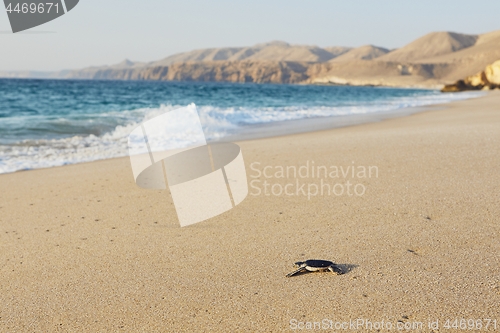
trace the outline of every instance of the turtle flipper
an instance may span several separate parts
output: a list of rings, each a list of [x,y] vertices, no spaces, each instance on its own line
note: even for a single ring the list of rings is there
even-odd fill
[[[295,271],[290,273],[286,275],[286,277],[290,277],[295,275],[301,272],[306,271],[306,268],[305,267],[301,267]]]

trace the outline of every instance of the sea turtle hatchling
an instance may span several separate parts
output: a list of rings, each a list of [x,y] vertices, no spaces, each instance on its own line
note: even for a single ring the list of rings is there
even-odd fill
[[[342,274],[342,270],[334,263],[330,261],[324,260],[307,260],[303,262],[296,262],[295,265],[299,267],[297,270],[286,275],[286,277],[290,277],[302,272],[309,271],[313,272],[318,271],[330,271],[335,274],[339,275]]]

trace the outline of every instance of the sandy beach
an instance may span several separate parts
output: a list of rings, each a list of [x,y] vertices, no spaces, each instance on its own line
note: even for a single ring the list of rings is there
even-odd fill
[[[180,229],[169,191],[145,190],[135,186],[128,157],[0,175],[0,332],[274,332],[300,330],[317,321],[333,332],[337,323],[364,322],[356,331],[376,331],[379,324],[411,328],[412,332],[437,332],[428,324],[438,321],[439,331],[457,331],[445,328],[446,320],[481,320],[484,331],[500,330],[500,225],[497,220],[500,215],[500,92],[492,92],[483,97],[449,104],[443,108],[368,124],[280,137],[239,142],[245,162],[249,182],[255,181],[247,198],[234,209],[209,220]],[[346,171],[348,167],[356,167],[356,172],[336,177],[275,177],[280,166],[299,168],[308,164]],[[293,262],[312,258],[331,260],[341,265],[346,274],[312,273],[286,278],[286,274],[294,270]],[[295,188],[297,183],[321,185],[321,180],[331,185],[340,184],[344,190],[341,195],[321,193],[309,197]],[[357,173],[364,168],[377,167],[371,177]],[[289,183],[294,195],[276,194]],[[265,195],[263,181],[276,190]],[[258,176],[267,165],[272,177]],[[353,185],[348,195],[346,181]]]

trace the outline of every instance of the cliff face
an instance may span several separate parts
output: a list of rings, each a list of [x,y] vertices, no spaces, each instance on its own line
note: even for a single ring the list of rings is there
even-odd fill
[[[309,67],[309,63],[295,62],[229,61],[215,61],[213,62],[194,62],[178,63],[167,66],[162,66],[142,68],[122,69],[118,70],[112,69],[98,70],[92,75],[91,79],[122,80],[147,80],[180,81],[223,82],[235,82],[244,83],[248,82],[259,83],[299,83],[308,79],[307,71]],[[69,77],[76,78],[82,78],[77,71]]]
[[[81,79],[114,80],[144,80],[177,81],[224,82],[252,83],[319,84],[393,86],[405,86],[424,87],[437,86],[441,83],[439,78],[445,77],[457,69],[453,64],[418,64],[367,60],[350,60],[352,61],[317,63],[281,61],[225,61],[176,63],[168,66],[145,67],[113,69],[91,69],[83,71],[73,71],[66,74],[64,78]]]
[[[446,64],[417,64],[375,60],[369,61],[361,60],[356,61],[342,62],[330,62],[327,64],[318,64],[310,67],[308,73],[310,77],[307,83],[326,84],[338,84],[388,86],[403,86],[426,87],[439,85],[438,78],[442,77],[452,71],[453,67]]]
[[[446,85],[442,90],[444,92],[453,92],[471,90],[487,90],[500,89],[500,59],[492,64],[487,66],[485,70],[470,76],[462,80],[458,80],[455,84]]]
[[[485,71],[484,72],[486,79],[490,84],[493,84],[500,85],[500,60],[486,67]]]

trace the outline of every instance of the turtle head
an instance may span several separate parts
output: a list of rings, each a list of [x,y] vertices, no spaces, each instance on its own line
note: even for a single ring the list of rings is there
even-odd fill
[[[305,262],[302,262],[298,261],[300,262],[295,262],[296,267],[297,266],[301,266],[305,264]]]

